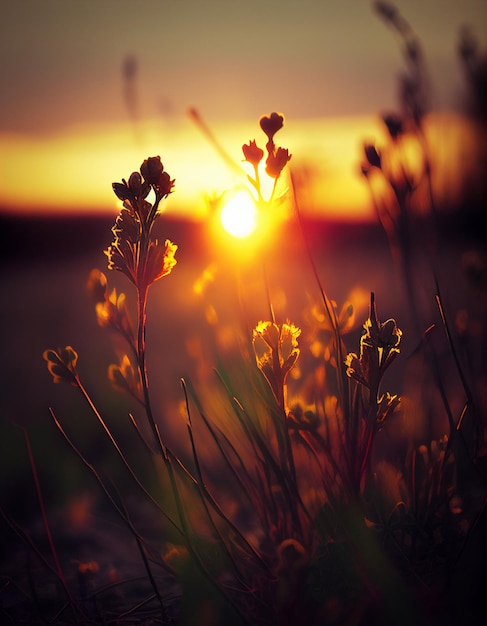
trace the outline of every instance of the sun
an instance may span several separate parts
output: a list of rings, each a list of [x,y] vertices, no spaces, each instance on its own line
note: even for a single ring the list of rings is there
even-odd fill
[[[228,233],[237,238],[244,238],[250,235],[255,231],[257,224],[257,212],[255,204],[251,196],[246,191],[239,191],[231,197],[221,210],[220,219],[222,226]]]

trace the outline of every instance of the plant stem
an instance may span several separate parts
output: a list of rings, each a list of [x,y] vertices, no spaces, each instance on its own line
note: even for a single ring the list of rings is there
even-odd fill
[[[84,618],[84,614],[78,606],[69,589],[59,558],[57,551],[55,547],[48,519],[39,478],[29,436],[25,428],[21,427],[24,437],[35,486],[40,508],[43,523],[52,556],[54,561],[57,574],[67,596],[71,604],[80,614]]]

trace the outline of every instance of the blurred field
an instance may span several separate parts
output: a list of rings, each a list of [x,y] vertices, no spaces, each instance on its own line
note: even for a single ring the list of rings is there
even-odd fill
[[[73,392],[62,385],[53,386],[42,358],[43,349],[72,345],[80,355],[79,367],[88,387],[96,389],[101,402],[106,391],[105,370],[116,354],[109,331],[98,327],[86,284],[90,269],[97,267],[108,274],[109,283],[131,296],[129,283],[120,275],[106,270],[106,258],[103,251],[111,241],[112,218],[25,218],[3,217],[2,222],[3,241],[0,278],[3,302],[1,316],[3,358],[2,395],[2,424],[15,423],[35,429],[37,434],[50,430],[48,407],[54,404],[62,414],[73,403]],[[202,223],[161,221],[161,235],[178,243],[178,264],[171,275],[153,287],[149,312],[149,357],[158,383],[154,390],[161,405],[168,405],[180,395],[179,376],[195,375],[194,360],[187,353],[188,340],[208,335],[204,312],[208,304],[213,305],[221,328],[240,328],[242,321],[251,328],[261,319],[269,318],[261,257],[240,263],[236,247],[233,255],[212,242],[207,227]],[[380,228],[373,224],[338,223],[307,221],[306,231],[324,290],[341,307],[353,292],[365,294],[356,322],[357,331],[350,337],[350,349],[354,349],[367,313],[367,295],[374,290],[381,317],[395,317],[404,332],[404,360],[419,338],[408,333],[409,313],[399,278],[391,260],[386,237]],[[277,319],[290,319],[299,325],[310,302],[319,302],[319,292],[297,223],[291,222],[283,227],[267,251],[265,260],[269,286]],[[440,281],[452,314],[460,303],[467,304],[472,297],[461,268],[462,255],[466,250],[482,248],[482,232],[460,221],[455,226],[446,225],[441,237],[443,253],[437,265]],[[418,287],[424,294],[424,329],[436,319],[433,278],[423,251],[419,250]],[[193,287],[208,266],[213,267],[204,298],[194,293]]]
[[[65,385],[53,385],[41,355],[45,349],[72,345],[79,354],[79,373],[122,443],[130,449],[135,434],[127,418],[128,411],[138,409],[127,398],[111,390],[106,379],[107,366],[116,360],[117,349],[109,332],[97,326],[93,306],[86,289],[87,276],[94,266],[106,271],[104,250],[111,241],[112,218],[25,218],[3,217],[0,223],[4,239],[0,268],[2,349],[0,457],[2,461],[0,496],[2,507],[24,526],[34,528],[40,515],[22,432],[17,426],[25,427],[29,433],[46,502],[54,517],[64,507],[98,492],[55,428],[49,413],[50,406],[91,457],[108,468],[114,461],[111,451],[103,444],[92,415],[75,390]],[[149,305],[148,350],[150,380],[160,425],[174,449],[183,454],[187,444],[184,422],[178,409],[182,399],[179,377],[189,377],[197,387],[208,383],[200,367],[203,358],[210,368],[224,361],[231,362],[242,338],[259,320],[270,318],[263,272],[264,258],[270,294],[278,321],[290,319],[299,326],[306,326],[305,309],[321,299],[300,231],[294,222],[283,225],[264,255],[240,263],[236,247],[232,254],[212,241],[204,223],[161,221],[161,234],[179,244],[178,263],[172,274],[153,286]],[[380,318],[395,317],[404,333],[401,356],[390,382],[391,391],[402,392],[402,375],[420,338],[412,326],[407,303],[382,230],[374,224],[340,224],[308,220],[304,226],[324,290],[340,306],[351,297],[358,305],[355,329],[347,337],[347,349],[357,350],[362,325],[367,316],[368,293],[374,290]],[[447,312],[453,320],[459,308],[476,309],[477,297],[462,269],[462,259],[468,251],[483,255],[485,239],[481,231],[459,218],[452,224],[444,224],[441,233],[441,255],[435,262]],[[424,249],[417,252],[416,276],[422,307],[420,323],[423,329],[438,321],[433,277]],[[130,294],[130,286],[123,276],[108,274],[109,283]],[[195,293],[193,286],[210,266],[209,280],[202,294]],[[3,534],[7,553],[17,545],[11,533]],[[105,549],[117,552],[116,545]]]

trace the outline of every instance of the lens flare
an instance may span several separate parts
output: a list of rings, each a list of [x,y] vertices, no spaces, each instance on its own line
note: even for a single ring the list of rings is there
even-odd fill
[[[250,195],[244,191],[240,191],[231,197],[231,199],[223,206],[220,216],[221,223],[223,227],[228,233],[237,238],[244,238],[252,234],[256,228],[257,224],[257,213],[255,204]]]

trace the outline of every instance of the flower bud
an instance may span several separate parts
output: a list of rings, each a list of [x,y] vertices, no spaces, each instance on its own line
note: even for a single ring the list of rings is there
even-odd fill
[[[383,121],[387,129],[390,136],[393,140],[396,139],[403,134],[404,130],[403,121],[398,115],[394,114],[388,114],[383,116]]]
[[[163,167],[160,156],[150,157],[143,162],[140,168],[140,171],[144,179],[148,184],[153,185],[157,184],[161,175],[163,171]]]
[[[255,166],[257,166],[263,157],[264,151],[257,146],[255,140],[249,142],[249,144],[245,144],[241,147],[246,161],[250,163]]]
[[[123,201],[132,199],[133,195],[128,187],[126,180],[121,183],[116,182],[112,184],[113,191],[118,198]]]
[[[47,367],[49,372],[53,378],[53,382],[56,383],[66,382],[76,386],[78,383],[76,367],[78,356],[74,349],[70,346],[65,346],[67,347],[57,350],[48,349],[43,352],[43,357],[47,364]]]
[[[95,303],[99,303],[105,301],[107,297],[107,279],[104,273],[97,269],[93,269],[90,273],[87,284],[88,290],[92,296]]]
[[[376,168],[381,169],[381,157],[374,145],[370,144],[365,144],[364,147],[365,156],[368,162],[371,166]]]
[[[266,161],[266,173],[271,177],[277,179],[280,175],[282,171],[285,166],[290,160],[292,155],[289,154],[288,150],[280,147],[274,152],[270,152]]]
[[[276,112],[272,112],[269,116],[262,116],[259,121],[260,126],[263,131],[267,136],[270,141],[272,141],[275,134],[277,132],[283,127],[284,117]]]

